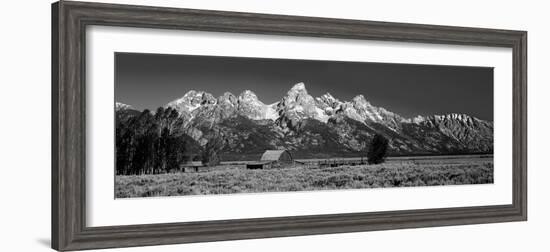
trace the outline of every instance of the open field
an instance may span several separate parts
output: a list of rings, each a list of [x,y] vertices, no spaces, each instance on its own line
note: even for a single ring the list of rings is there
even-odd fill
[[[447,185],[472,184],[482,184],[493,183],[493,156],[470,156],[443,157],[389,158],[386,163],[375,165],[366,165],[314,168],[302,166],[297,166],[290,168],[258,170],[246,170],[242,164],[223,164],[207,172],[189,173],[175,173],[152,175],[140,175],[116,176],[115,183],[115,190],[116,198],[163,196],[220,194],[297,191],[397,187]]]

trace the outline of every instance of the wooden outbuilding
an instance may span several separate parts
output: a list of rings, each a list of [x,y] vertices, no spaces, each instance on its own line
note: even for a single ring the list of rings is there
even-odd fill
[[[295,163],[289,151],[285,150],[266,150],[263,154],[260,160],[261,161],[248,163],[246,166],[249,169],[267,169],[277,167],[286,167],[291,166]]]
[[[197,172],[202,171],[206,168],[202,163],[201,161],[190,161],[180,165],[180,170],[184,172]]]
[[[292,164],[293,160],[292,156],[289,151],[285,150],[268,150],[266,151],[265,151],[261,158],[261,161],[273,161],[282,164]]]

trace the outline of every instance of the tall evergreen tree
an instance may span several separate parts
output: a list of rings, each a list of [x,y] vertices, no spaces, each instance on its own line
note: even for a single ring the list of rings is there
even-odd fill
[[[370,164],[379,164],[384,162],[386,157],[389,143],[388,139],[383,136],[384,135],[376,134],[372,140],[367,154],[368,162]]]

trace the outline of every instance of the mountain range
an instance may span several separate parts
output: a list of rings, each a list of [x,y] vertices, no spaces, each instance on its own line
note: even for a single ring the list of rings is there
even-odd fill
[[[177,111],[183,122],[181,129],[199,145],[204,146],[214,137],[223,141],[222,155],[224,160],[254,160],[267,149],[286,149],[291,151],[295,158],[321,158],[365,155],[368,145],[375,134],[382,134],[390,140],[390,155],[416,155],[478,153],[493,153],[493,123],[464,114],[455,113],[443,115],[421,116],[406,118],[381,107],[377,107],[368,102],[363,95],[357,95],[350,101],[342,101],[327,93],[319,97],[309,95],[304,83],[297,83],[278,102],[266,104],[259,100],[254,92],[246,90],[237,96],[228,92],[216,98],[208,92],[191,90],[182,97],[166,104],[163,108],[171,108]],[[127,118],[140,114],[131,105],[116,103],[116,111],[118,118]]]

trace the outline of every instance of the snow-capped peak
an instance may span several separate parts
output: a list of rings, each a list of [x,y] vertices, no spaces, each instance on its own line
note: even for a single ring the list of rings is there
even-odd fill
[[[236,96],[229,92],[225,92],[223,95],[218,98],[217,103],[221,105],[225,105],[234,106],[237,104],[237,98]]]
[[[453,120],[460,121],[466,123],[470,123],[474,121],[476,119],[473,117],[469,116],[465,114],[453,113],[449,113],[451,114],[439,115],[435,115],[433,116],[435,120],[440,121],[446,121]]]
[[[292,118],[292,120],[299,120],[305,118],[313,118],[322,121],[326,122],[328,120],[328,116],[324,112],[323,110],[316,106],[315,100],[312,96],[308,94],[304,84],[305,83],[301,82],[296,84],[288,91],[286,96],[282,98],[281,102],[278,104],[277,109],[280,115],[283,115],[287,118]]]
[[[239,95],[238,99],[244,101],[259,101],[257,95],[253,92],[250,90],[245,90]]]
[[[302,82],[295,84],[287,93],[287,95],[282,99],[288,102],[296,102],[300,103],[307,102],[314,99],[307,92],[305,85],[303,82]]]
[[[118,102],[116,102],[115,105],[115,111],[123,110],[134,109],[131,105],[126,104]]]
[[[334,108],[340,104],[341,102],[337,99],[333,97],[330,93],[327,93],[315,99],[318,101],[318,102],[330,107]]]
[[[426,119],[427,121],[427,118],[423,116],[419,115],[417,115],[417,116],[407,121],[409,121],[413,123],[418,124],[425,121]],[[408,120],[404,120],[405,122]]]
[[[337,100],[337,99],[333,97],[330,93],[327,92],[327,93],[321,96],[321,98],[322,98],[329,101],[333,101]]]
[[[259,100],[256,94],[250,90],[245,90],[236,97],[236,96],[228,92],[216,99],[210,94],[205,92],[192,90],[188,92],[181,98],[168,103],[165,107],[173,107],[181,114],[190,115],[191,120],[197,114],[207,115],[209,111],[216,110],[215,114],[222,114],[226,116],[236,113],[254,120],[263,120],[267,119],[276,120],[280,118],[285,118],[284,120],[298,121],[308,118],[315,119],[326,123],[332,117],[341,114],[363,123],[374,122],[383,124],[395,130],[398,124],[404,119],[400,116],[386,110],[384,108],[372,106],[363,95],[358,95],[348,102],[343,102],[328,93],[316,98],[308,94],[305,84],[302,81],[293,85],[282,99],[278,102],[268,105]]]
[[[372,106],[370,104],[362,94],[355,96],[352,100],[355,105],[358,106],[364,107],[368,106]]]
[[[190,90],[182,97],[166,104],[165,107],[171,107],[177,110],[181,114],[188,113],[193,111],[198,108],[202,105],[214,105],[217,101],[212,94],[202,91]]]
[[[342,102],[335,98],[329,93],[328,93],[316,98],[316,105],[326,116],[326,117],[328,121],[328,117],[335,115],[336,112],[341,109]]]
[[[437,115],[435,116],[441,119],[451,119],[462,120],[469,119],[470,117],[470,116],[463,114],[453,113],[449,113],[451,114],[441,115]]]
[[[239,95],[238,100],[238,113],[253,120],[261,120],[268,119],[275,120],[276,113],[274,110],[274,106],[270,105],[266,105],[258,99],[257,95],[253,92],[249,90],[245,90]]]
[[[308,92],[307,91],[305,87],[305,84],[302,82],[298,82],[300,83],[296,83],[291,89],[291,90],[298,91],[304,91]]]
[[[314,99],[307,92],[305,85],[303,82],[301,82],[296,84],[287,92],[287,96],[283,97],[283,102],[288,104],[297,102],[300,103],[304,102],[304,100],[308,100],[305,102],[307,102]]]

